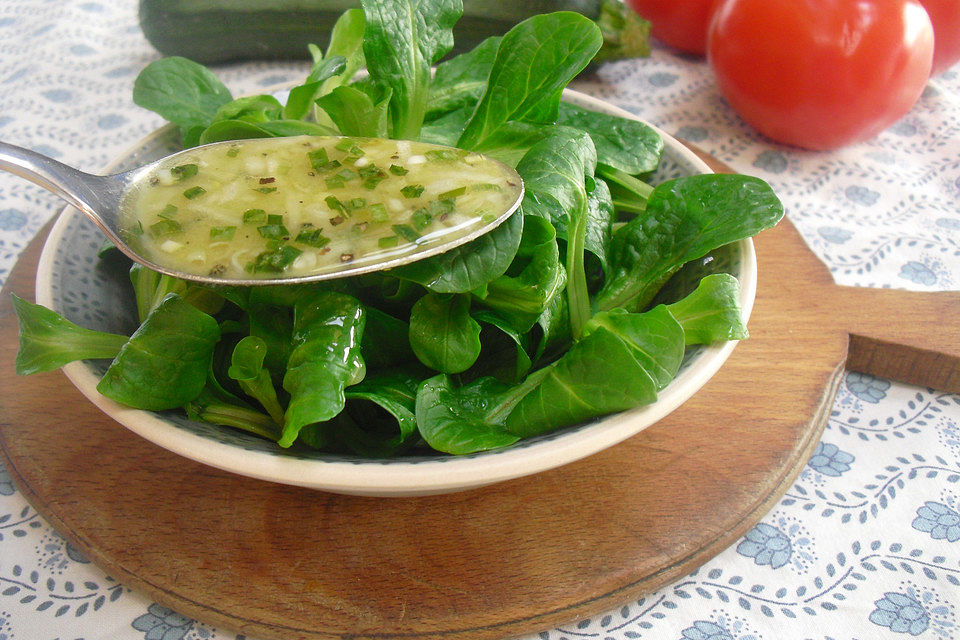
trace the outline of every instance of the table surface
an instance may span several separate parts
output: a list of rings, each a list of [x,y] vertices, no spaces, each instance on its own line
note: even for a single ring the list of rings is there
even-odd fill
[[[827,638],[960,638],[960,396],[847,371],[821,443],[789,492],[749,534],[692,574],[659,591],[606,612],[532,635],[527,640],[660,638],[690,640],[741,640]],[[616,104],[695,144],[741,172],[765,178],[780,193],[789,217],[840,284],[931,291],[957,289],[960,282],[960,65],[933,79],[912,111],[874,140],[832,153],[805,152],[771,143],[743,124],[722,100],[705,62],[658,47],[648,59],[607,64],[573,87]],[[40,151],[93,173],[162,123],[158,116],[134,106],[130,96],[135,74],[158,56],[139,32],[135,2],[5,0],[0,9],[0,139]],[[235,634],[183,617],[116,583],[74,549],[34,511],[0,467],[0,638],[115,640],[181,640],[236,638]],[[0,177],[0,284],[27,243],[61,206],[53,195],[4,173]],[[303,78],[306,62],[254,62],[213,67],[235,96]]]

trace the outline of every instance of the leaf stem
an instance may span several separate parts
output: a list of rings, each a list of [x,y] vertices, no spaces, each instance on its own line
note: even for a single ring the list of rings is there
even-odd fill
[[[568,232],[566,259],[567,279],[567,292],[572,336],[574,340],[578,340],[582,334],[583,328],[591,316],[590,302],[585,270],[584,258],[587,216],[586,194],[582,190],[577,192],[577,203],[573,226]]]
[[[279,436],[279,428],[272,418],[254,410],[223,404],[205,406],[198,414],[202,420],[215,424],[237,428],[273,441],[277,440]]]

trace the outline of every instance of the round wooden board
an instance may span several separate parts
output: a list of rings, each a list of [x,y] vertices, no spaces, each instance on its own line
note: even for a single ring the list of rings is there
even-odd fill
[[[114,578],[180,613],[257,638],[472,640],[505,638],[560,625],[620,605],[682,577],[736,541],[774,505],[792,482],[819,441],[843,366],[949,391],[960,391],[960,330],[943,320],[960,318],[960,295],[838,288],[788,221],[756,238],[761,277],[748,340],[740,344],[727,364],[694,398],[661,422],[618,446],[556,470],[476,490],[432,497],[376,499],[335,495],[239,477],[175,456],[136,436],[98,411],[58,372],[21,378],[14,374],[17,328],[8,293],[32,300],[34,275],[43,237],[34,240],[11,275],[0,301],[0,443],[7,466],[27,500],[61,533]]]

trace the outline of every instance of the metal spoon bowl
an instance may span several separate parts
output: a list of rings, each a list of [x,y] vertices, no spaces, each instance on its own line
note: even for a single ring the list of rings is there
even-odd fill
[[[218,275],[189,273],[157,262],[144,256],[125,239],[122,229],[122,204],[125,196],[143,184],[159,165],[167,166],[180,156],[221,147],[235,147],[245,140],[214,143],[185,150],[131,170],[108,175],[97,175],[87,173],[31,150],[0,141],[0,169],[26,179],[56,195],[88,217],[117,248],[131,259],[155,271],[181,279],[210,284],[251,286],[256,285],[295,284],[338,278],[394,268],[448,251],[491,231],[514,213],[519,206],[523,196],[522,179],[512,168],[503,165],[519,186],[517,197],[501,212],[492,212],[485,224],[478,225],[467,234],[454,236],[444,241],[414,247],[402,254],[391,253],[369,259],[346,263],[324,272],[304,275],[246,278],[231,278]],[[315,199],[320,203],[330,193],[318,188]]]

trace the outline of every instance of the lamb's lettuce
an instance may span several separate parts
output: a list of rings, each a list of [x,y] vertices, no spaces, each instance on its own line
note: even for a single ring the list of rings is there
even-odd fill
[[[391,89],[390,110],[393,137],[401,139],[417,139],[426,113],[432,66],[453,48],[453,27],[463,13],[462,0],[361,0],[367,23],[363,46],[367,67],[373,81]]]
[[[292,445],[300,431],[306,425],[330,420],[342,411],[345,403],[344,391],[348,386],[360,382],[365,374],[365,366],[359,349],[364,326],[365,310],[359,302],[351,297],[335,292],[320,290],[298,299],[295,305],[292,339],[294,347],[290,354],[282,386],[291,396],[285,413],[283,432],[278,444],[285,447]]]
[[[55,370],[75,360],[92,359],[113,359],[127,341],[127,336],[90,330],[79,326],[46,308],[12,295],[13,306],[18,318],[19,330],[19,349],[15,360],[16,373],[23,375]]]
[[[525,219],[521,243],[514,260],[515,274],[504,274],[489,282],[484,290],[476,293],[480,304],[496,312],[499,318],[516,331],[524,333],[528,332],[544,312],[553,298],[561,293],[566,283],[566,273],[560,259],[556,230],[546,218],[532,215]]]
[[[210,70],[181,57],[149,63],[134,83],[134,101],[178,125],[185,146],[230,139],[311,134],[420,139],[482,152],[516,167],[526,186],[521,208],[493,231],[449,252],[387,271],[311,285],[248,287],[200,286],[134,266],[130,272],[140,326],[131,337],[85,330],[53,312],[13,297],[21,328],[17,373],[47,371],[79,358],[113,359],[98,388],[118,402],[145,409],[183,408],[190,418],[246,431],[287,447],[298,444],[338,453],[390,457],[423,446],[454,455],[483,451],[654,401],[678,372],[687,346],[747,338],[737,279],[722,273],[701,277],[686,268],[670,287],[662,287],[683,265],[778,222],[783,207],[765,182],[745,176],[691,176],[653,186],[646,181],[659,165],[664,143],[653,127],[562,103],[563,88],[611,43],[611,35],[643,32],[625,28],[622,2],[602,0],[604,16],[596,23],[570,11],[535,16],[449,60],[453,27],[462,12],[461,0],[362,0],[362,8],[346,11],[335,26],[326,52],[310,46],[313,62],[303,82],[282,99],[266,94],[235,98]]]
[[[284,419],[284,410],[278,401],[276,391],[269,371],[264,365],[268,349],[267,344],[263,339],[250,335],[240,340],[235,346],[232,354],[231,363],[227,373],[231,379],[236,380],[247,395],[258,401],[276,423],[281,424]]]
[[[97,389],[101,394],[122,404],[140,409],[159,410],[178,408],[197,397],[204,388],[214,349],[220,337],[220,329],[215,319],[186,302],[178,294],[170,293],[150,313],[141,325],[121,348],[98,384]]]
[[[439,372],[451,374],[463,372],[472,366],[481,353],[480,326],[470,315],[470,298],[468,294],[445,294],[427,293],[413,306],[410,315],[409,342],[418,359],[426,366]]]
[[[667,279],[684,264],[701,256],[718,247],[751,236],[777,223],[783,216],[782,204],[768,184],[759,178],[724,174],[704,174],[672,180],[657,186],[649,197],[644,215],[633,220],[614,234],[610,250],[611,273],[594,300],[597,308],[602,310],[620,307],[630,310],[641,310],[654,296]]]
[[[558,237],[566,241],[565,265],[567,278],[566,285],[572,335],[577,339],[591,312],[591,307],[585,269],[585,244],[588,236],[587,229],[590,222],[587,190],[592,183],[596,160],[596,151],[590,136],[582,131],[571,134],[567,128],[558,133],[543,139],[531,148],[516,167],[527,186],[521,210],[525,215],[540,216],[549,220],[557,230]]]
[[[472,116],[458,142],[458,146],[468,149],[478,148],[502,126],[511,121],[539,123],[552,123],[556,121],[562,92],[569,82],[589,64],[603,43],[602,34],[595,23],[582,15],[570,12],[557,12],[533,17],[519,24],[502,37],[490,73],[487,86]]]
[[[504,423],[508,431],[522,437],[540,434],[596,417],[654,402],[663,386],[676,374],[684,352],[683,328],[663,306],[641,314],[611,314],[587,327],[584,336],[538,377],[536,386],[519,401]]]

